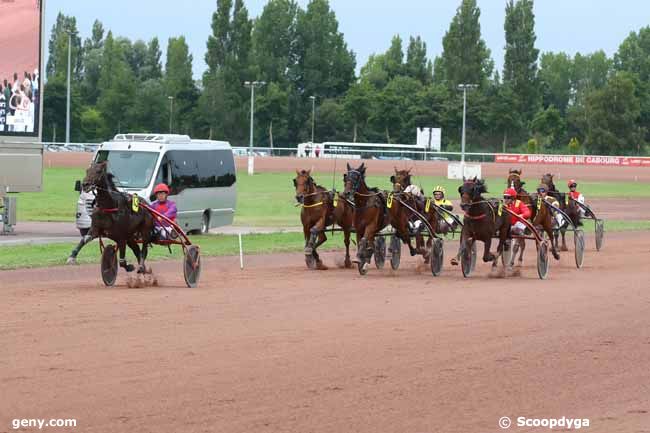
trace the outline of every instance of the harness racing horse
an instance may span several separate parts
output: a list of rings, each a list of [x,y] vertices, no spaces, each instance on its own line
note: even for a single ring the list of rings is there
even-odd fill
[[[574,200],[571,200],[568,194],[560,192],[555,187],[553,179],[554,175],[549,173],[546,174],[541,177],[541,183],[548,185],[548,194],[556,199],[560,205],[560,209],[566,213],[575,227],[582,226],[580,207]],[[559,230],[562,238],[562,245],[560,249],[562,251],[568,251],[565,238],[568,222],[565,222]],[[556,236],[556,245],[558,242],[558,235],[556,231],[555,238]]]
[[[485,200],[481,194],[488,192],[483,180],[475,178],[466,180],[458,189],[461,199],[461,208],[464,212],[463,228],[460,241],[461,249],[456,257],[452,259],[452,265],[458,265],[457,260],[465,248],[471,248],[474,241],[482,241],[484,245],[483,262],[492,262],[492,267],[496,268],[498,259],[508,247],[507,240],[509,236],[510,222],[510,216],[507,212],[500,210],[499,202]],[[499,240],[496,256],[490,252],[492,238],[498,233]]]
[[[367,267],[374,253],[375,237],[390,222],[386,206],[386,198],[385,193],[380,191],[376,188],[369,188],[365,181],[365,162],[357,168],[353,168],[347,163],[347,172],[344,176],[345,187],[344,192],[344,197],[354,204],[354,225],[357,241],[357,257],[359,272],[363,274],[367,273]]]
[[[531,220],[538,219],[535,225],[543,228],[551,242],[551,250],[555,259],[559,261],[559,254],[556,247],[557,243],[554,233],[554,218],[551,212],[543,212],[542,215],[537,216],[537,207],[534,203],[538,197],[534,196],[535,200],[524,188],[525,182],[521,180],[522,169],[510,169],[507,181],[507,186],[514,188],[517,193],[517,199],[522,202],[530,208],[532,213]],[[523,261],[523,256],[526,245],[525,239],[516,239],[513,243],[513,252],[510,264],[514,264],[515,257],[518,251],[519,253],[518,261],[521,265]],[[546,206],[542,206],[547,210]]]
[[[305,241],[305,251],[307,266],[321,270],[327,269],[320,259],[316,249],[327,240],[325,232],[326,228],[335,223],[340,226],[344,234],[344,241],[346,249],[344,266],[350,269],[352,265],[349,254],[350,234],[352,229],[354,210],[345,200],[341,199],[335,191],[331,192],[316,184],[311,174],[311,170],[296,170],[296,176],[293,181],[297,202],[302,206],[301,219]]]
[[[146,273],[147,269],[145,263],[154,225],[153,216],[147,211],[133,202],[132,197],[117,190],[114,181],[114,176],[107,171],[107,161],[99,163],[93,163],[87,170],[82,185],[84,192],[96,191],[96,205],[91,216],[91,222],[90,235],[94,238],[102,236],[113,240],[116,244],[119,251],[119,265],[129,273],[135,269],[133,265],[128,264],[125,258],[126,246],[130,247],[138,261],[138,273]],[[137,240],[142,240],[142,249],[138,244]]]
[[[424,197],[420,194],[415,194],[407,191],[412,189],[411,177],[410,170],[399,170],[395,167],[395,174],[389,179],[393,185],[393,191],[389,200],[388,211],[390,219],[390,223],[396,231],[399,238],[408,245],[411,256],[418,254],[423,256],[425,263],[429,262],[430,248],[433,240],[431,235],[427,243],[427,248],[424,248],[424,240],[421,233],[423,228],[419,219],[414,217],[413,211],[406,206],[410,206],[423,216],[435,231],[437,231],[438,225],[437,213],[431,208],[427,211],[425,207]],[[414,249],[411,243],[410,228],[412,222],[415,228],[416,247]]]
[[[554,215],[550,207],[546,205],[545,200],[540,196],[534,193],[531,197],[534,204],[531,209],[532,212],[531,219],[533,226],[542,228],[547,235],[550,241],[552,255],[557,260],[561,259],[557,248],[558,240],[557,236],[554,235],[554,228],[556,220]],[[521,239],[518,244],[522,246],[522,250],[519,259],[521,264],[523,252],[525,245],[525,240]],[[514,263],[514,253],[512,260]]]

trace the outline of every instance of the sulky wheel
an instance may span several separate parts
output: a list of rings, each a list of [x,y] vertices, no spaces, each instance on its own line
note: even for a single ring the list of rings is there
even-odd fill
[[[391,257],[390,262],[392,270],[396,270],[400,267],[401,251],[402,246],[401,241],[397,236],[393,235],[391,238],[390,245]]]
[[[184,279],[189,288],[193,288],[197,287],[200,278],[201,268],[200,252],[198,246],[194,245],[189,245],[186,250],[183,262]]]
[[[574,251],[576,267],[579,269],[582,268],[584,259],[584,247],[585,249],[584,235],[583,231],[576,229],[574,232]]]
[[[599,219],[595,219],[595,229],[596,251],[600,251],[602,247],[604,235],[604,220]]]
[[[375,265],[377,269],[382,269],[385,263],[386,253],[387,248],[385,238],[382,236],[377,236],[374,240],[374,259]]]
[[[538,244],[537,251],[537,267],[539,278],[543,280],[547,278],[548,274],[549,266],[549,251],[547,242],[543,242]]]
[[[470,276],[475,268],[476,262],[476,245],[474,240],[468,240],[465,244],[461,256],[461,269],[464,277],[467,278]]]
[[[444,259],[444,255],[443,240],[439,238],[434,238],[432,244],[431,252],[429,258],[432,275],[438,277],[441,273]]]
[[[118,272],[118,268],[117,249],[115,245],[109,245],[104,248],[102,253],[101,260],[101,274],[103,282],[107,286],[113,286],[116,280]]]

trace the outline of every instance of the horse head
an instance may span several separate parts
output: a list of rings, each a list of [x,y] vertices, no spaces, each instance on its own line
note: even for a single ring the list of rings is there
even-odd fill
[[[293,184],[295,188],[295,197],[297,202],[301,204],[304,202],[305,195],[312,193],[315,186],[315,182],[311,175],[311,170],[296,170],[297,176],[293,180]]]
[[[509,169],[509,175],[507,179],[507,186],[514,188],[518,192],[520,192],[524,184],[521,179],[522,171],[521,169]]]
[[[353,200],[355,194],[359,189],[361,185],[365,183],[365,172],[366,170],[365,163],[362,163],[357,169],[351,167],[348,162],[347,167],[347,172],[344,176],[344,196],[349,200]]]
[[[393,185],[393,192],[402,192],[406,188],[411,185],[411,177],[410,170],[398,170],[395,166],[395,175],[391,176],[390,180]]]
[[[555,187],[553,179],[554,175],[550,173],[547,173],[542,176],[541,180],[541,184],[544,184],[548,186],[548,190],[551,191],[557,191]]]
[[[82,188],[84,192],[89,192],[98,187],[108,189],[110,185],[114,186],[112,180],[113,175],[107,171],[107,161],[97,163],[93,163],[87,168],[85,177],[82,182]]]
[[[463,184],[458,189],[461,199],[461,208],[466,211],[470,208],[473,203],[483,200],[482,194],[487,192],[487,188],[483,180],[479,179],[475,177],[476,178],[470,179],[466,179]]]

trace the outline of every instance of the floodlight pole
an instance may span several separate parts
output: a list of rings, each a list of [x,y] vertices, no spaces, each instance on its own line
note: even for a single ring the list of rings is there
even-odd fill
[[[70,116],[71,94],[71,50],[72,32],[65,30],[68,35],[68,46],[67,69],[67,86],[66,109],[66,135],[65,140],[66,144],[70,144]]]
[[[252,175],[254,171],[253,149],[254,127],[254,108],[255,88],[264,86],[267,83],[263,81],[245,81],[244,86],[251,89],[250,114],[250,121],[249,144],[248,171],[249,175]]]
[[[467,94],[467,90],[475,88],[479,86],[475,84],[459,84],[458,89],[463,91],[463,115],[462,126],[461,149],[461,170],[464,176],[465,158],[466,134],[466,116]]]

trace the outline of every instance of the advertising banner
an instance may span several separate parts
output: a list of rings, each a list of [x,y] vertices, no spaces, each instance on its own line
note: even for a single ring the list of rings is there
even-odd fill
[[[497,154],[495,157],[495,162],[500,163],[525,164],[574,165],[609,166],[634,167],[650,167],[650,157],[632,157],[610,156],[564,155],[546,155],[508,154]]]
[[[15,136],[38,137],[42,85],[40,76],[41,28],[42,0],[0,0],[0,136]]]

